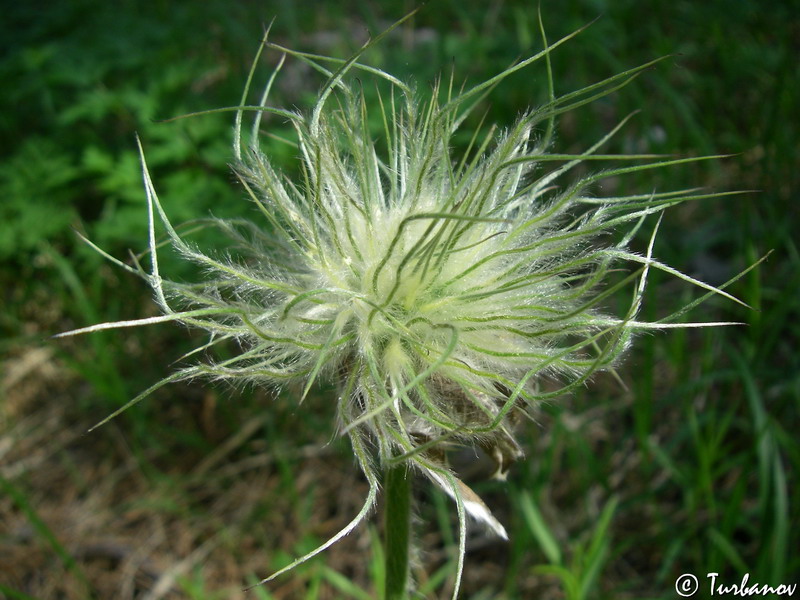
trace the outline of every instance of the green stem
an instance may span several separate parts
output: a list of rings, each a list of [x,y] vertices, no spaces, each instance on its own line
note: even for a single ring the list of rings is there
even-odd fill
[[[385,472],[384,487],[385,504],[384,509],[385,537],[385,600],[405,600],[407,596],[408,579],[410,524],[410,496],[411,492],[410,475],[404,465],[391,467]]]

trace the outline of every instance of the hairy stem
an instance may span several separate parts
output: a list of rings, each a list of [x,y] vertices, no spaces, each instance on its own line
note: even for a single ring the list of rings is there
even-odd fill
[[[384,511],[385,533],[385,600],[407,600],[409,554],[410,524],[410,496],[411,492],[410,477],[407,468],[403,465],[391,467],[385,472],[384,487],[385,506]]]

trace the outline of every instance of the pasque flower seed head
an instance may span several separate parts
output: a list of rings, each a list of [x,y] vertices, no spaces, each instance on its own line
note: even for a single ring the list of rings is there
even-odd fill
[[[730,296],[657,261],[652,255],[659,216],[665,208],[702,196],[692,189],[598,198],[594,184],[605,178],[697,160],[597,154],[627,119],[580,155],[558,154],[552,146],[555,117],[622,87],[652,62],[560,97],[554,96],[548,55],[575,33],[465,92],[439,83],[425,97],[392,75],[358,62],[364,50],[380,41],[381,35],[348,60],[317,57],[266,44],[283,53],[258,106],[238,107],[235,138],[236,172],[263,221],[213,221],[234,241],[224,261],[191,245],[172,227],[144,166],[150,221],[151,270],[114,261],[150,282],[164,317],[99,325],[79,331],[174,320],[209,331],[212,344],[235,339],[243,351],[232,359],[185,368],[157,384],[200,375],[277,386],[300,381],[299,403],[318,379],[338,384],[338,429],[347,434],[372,488],[362,511],[338,535],[311,554],[317,553],[350,531],[368,513],[378,491],[373,456],[382,467],[407,462],[455,497],[462,522],[465,510],[505,538],[505,531],[481,500],[449,471],[443,443],[481,446],[495,461],[498,478],[523,455],[509,424],[537,403],[584,384],[593,373],[613,366],[639,330],[671,327],[684,310],[654,324],[637,319],[650,269],[660,269],[714,293]],[[454,155],[455,138],[466,118],[500,80],[539,60],[546,66],[551,99],[542,106],[524,113],[509,129],[474,133],[465,151]],[[269,91],[287,55],[306,62],[324,74],[326,81],[309,113],[268,107]],[[258,144],[264,115],[287,119],[296,131],[300,177],[294,181],[277,170]],[[175,248],[186,258],[203,266],[210,275],[200,286],[168,281],[159,272],[155,229],[159,219]],[[623,166],[583,177],[572,176],[578,164],[597,159],[626,161]],[[622,314],[607,313],[604,301],[627,285],[632,301]],[[645,254],[627,249],[635,233],[649,220],[653,232]],[[373,104],[364,97],[365,76],[388,88]],[[242,119],[247,110],[255,114],[251,135],[242,134]],[[538,388],[545,377],[568,382],[558,390]],[[384,125],[380,135],[369,126],[376,120]],[[615,241],[610,232],[625,230]]]

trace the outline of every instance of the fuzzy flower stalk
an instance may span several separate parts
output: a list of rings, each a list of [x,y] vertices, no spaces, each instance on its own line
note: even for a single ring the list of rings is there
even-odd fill
[[[95,325],[71,333],[172,321],[207,330],[211,339],[201,350],[231,339],[242,349],[234,358],[186,367],[165,378],[105,420],[110,419],[168,382],[199,377],[250,382],[277,388],[299,381],[298,404],[320,379],[338,385],[337,430],[347,436],[371,489],[361,510],[337,535],[275,576],[324,550],[359,524],[375,503],[382,471],[411,470],[424,475],[454,499],[460,523],[460,555],[454,598],[462,572],[468,514],[505,539],[506,532],[482,500],[449,469],[444,448],[454,445],[478,446],[494,459],[500,479],[522,455],[511,425],[538,403],[564,394],[617,363],[638,331],[721,323],[678,323],[683,314],[713,293],[740,301],[653,258],[653,250],[661,212],[684,201],[716,195],[684,190],[595,197],[600,180],[701,159],[601,154],[600,150],[626,120],[579,155],[559,154],[551,148],[556,117],[621,88],[656,60],[560,97],[554,95],[549,53],[577,34],[573,33],[473,88],[456,90],[452,84],[436,84],[426,96],[384,71],[359,62],[363,52],[381,40],[383,33],[346,61],[298,52],[264,42],[282,55],[257,105],[245,105],[255,64],[240,106],[235,109],[234,170],[263,220],[209,220],[231,238],[231,248],[209,252],[196,247],[170,223],[141,155],[149,213],[149,269],[107,257],[151,284],[163,317]],[[454,156],[455,138],[465,120],[501,79],[540,61],[548,74],[549,101],[519,117],[509,129],[476,132],[464,151]],[[649,271],[659,269],[703,289],[700,299],[656,323],[638,319]],[[305,62],[324,75],[325,82],[308,113],[269,106],[270,91],[287,57]],[[294,181],[278,171],[259,146],[264,116],[288,120],[296,134],[300,177]],[[163,278],[158,261],[157,225],[182,257],[203,267],[207,277],[195,285]],[[620,162],[621,166],[581,177],[571,176],[579,164],[597,159]],[[610,314],[603,307],[625,287],[631,302],[621,314]],[[629,242],[645,226],[653,230],[644,253],[629,250]],[[369,103],[362,92],[370,78],[382,90],[377,103]],[[250,132],[242,130],[246,114],[254,115]],[[405,584],[407,565],[400,564],[401,589]]]

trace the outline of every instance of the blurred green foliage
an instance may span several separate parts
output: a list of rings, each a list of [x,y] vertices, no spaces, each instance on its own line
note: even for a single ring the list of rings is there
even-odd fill
[[[226,119],[213,116],[164,126],[155,121],[209,106],[208,101],[231,104],[241,80],[242,52],[235,25],[221,3],[201,11],[194,5],[114,4],[80,1],[49,6],[19,3],[5,11],[2,38],[8,49],[0,65],[2,81],[13,81],[2,96],[1,136],[10,142],[2,146],[2,219],[5,225],[0,234],[0,260],[25,261],[43,241],[68,249],[75,244],[68,227],[86,228],[92,239],[115,248],[136,247],[143,236],[141,174],[134,138],[136,132],[154,149],[148,158],[164,193],[175,199],[172,205],[178,220],[185,220],[217,208],[223,212],[234,196],[225,178],[219,176],[229,155],[226,150],[230,126]],[[205,31],[202,36],[187,35],[194,31]]]
[[[772,249],[771,258],[731,290],[756,310],[716,302],[694,314],[697,319],[745,321],[749,327],[644,337],[621,374],[631,385],[632,404],[617,405],[618,387],[579,394],[565,414],[563,405],[545,407],[551,444],[516,470],[511,486],[510,530],[517,532],[505,559],[507,599],[518,597],[514,581],[547,572],[578,587],[574,597],[648,596],[673,597],[670,578],[677,572],[720,570],[732,583],[746,566],[753,580],[778,584],[800,571],[797,553],[799,455],[795,432],[800,420],[800,255],[797,250],[798,209],[797,142],[800,137],[800,15],[793,1],[642,2],[630,0],[542,1],[541,10],[550,41],[600,18],[552,57],[557,93],[565,93],[661,55],[672,56],[620,93],[562,118],[556,142],[561,152],[580,152],[630,112],[642,110],[608,151],[690,154],[731,153],[732,157],[631,181],[644,190],[696,186],[760,190],[751,194],[696,204],[667,214],[656,253],[659,258],[718,285]],[[145,248],[146,215],[135,135],[141,138],[156,188],[175,223],[203,217],[254,214],[230,172],[233,113],[211,114],[164,123],[168,117],[237,104],[263,29],[275,16],[272,39],[295,48],[346,57],[370,31],[377,32],[412,8],[408,2],[198,2],[72,0],[7,4],[0,25],[0,251],[0,352],[11,353],[57,331],[101,321],[146,316],[151,309],[147,287],[109,266],[74,235],[74,228],[117,257]],[[369,56],[369,60],[426,88],[439,72],[455,71],[455,84],[483,79],[541,47],[534,4],[517,0],[491,4],[469,0],[444,0],[427,4],[410,23]],[[165,375],[164,365],[190,346],[182,330],[167,327],[125,335],[101,335],[59,346],[61,356],[90,387],[75,392],[81,410],[109,411]],[[498,87],[487,104],[487,123],[510,124],[517,114],[544,98],[544,72],[524,71]],[[306,109],[320,82],[307,68],[286,69],[273,101],[280,106]],[[161,424],[156,397],[131,416],[140,444],[165,445],[170,423]],[[664,280],[649,296],[650,319],[686,301],[685,290]],[[599,403],[609,439],[621,446],[597,444],[589,431]],[[619,488],[611,482],[622,448],[637,460]],[[292,170],[292,147],[271,140],[269,148],[284,169]],[[555,530],[550,519],[559,514],[582,515],[570,531]],[[256,78],[262,84],[278,57],[268,52]],[[540,516],[542,498],[559,498],[558,510]],[[287,125],[271,119],[266,129],[279,136],[289,135]],[[201,448],[208,443],[195,431],[186,438]],[[488,497],[503,495],[494,484],[487,484]],[[331,434],[316,422],[321,440]],[[271,440],[281,432],[267,423]]]

